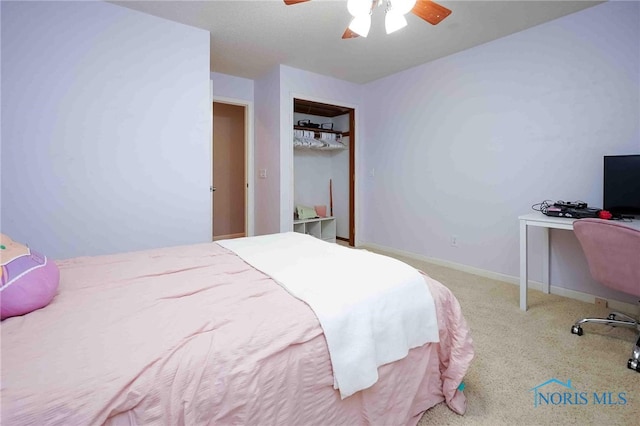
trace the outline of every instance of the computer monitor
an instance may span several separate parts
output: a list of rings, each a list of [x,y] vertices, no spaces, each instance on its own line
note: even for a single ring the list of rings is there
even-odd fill
[[[610,212],[615,216],[640,216],[640,155],[617,155],[615,156],[604,156],[604,175],[603,198],[603,209]]]

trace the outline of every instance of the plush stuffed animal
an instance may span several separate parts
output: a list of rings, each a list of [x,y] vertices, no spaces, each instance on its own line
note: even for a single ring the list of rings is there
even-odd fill
[[[52,301],[57,291],[59,283],[59,271],[55,263],[51,261],[45,256],[24,245],[17,243],[4,234],[0,234],[0,315],[2,320],[14,316],[23,315],[46,306]]]

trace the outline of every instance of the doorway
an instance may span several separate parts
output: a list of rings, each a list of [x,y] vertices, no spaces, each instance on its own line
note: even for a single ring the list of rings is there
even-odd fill
[[[247,228],[248,181],[247,176],[247,106],[215,101],[213,101],[213,150],[212,173],[213,177],[212,194],[212,240],[216,240],[243,237],[249,235]]]

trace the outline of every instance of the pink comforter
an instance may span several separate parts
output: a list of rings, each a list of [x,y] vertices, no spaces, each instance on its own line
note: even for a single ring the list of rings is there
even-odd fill
[[[380,380],[373,386],[342,401],[333,386],[332,370],[322,330],[310,307],[291,296],[275,282],[217,244],[211,243],[106,256],[78,258],[57,262],[62,275],[58,295],[47,308],[2,321],[1,423],[5,425],[184,424],[282,424],[286,425],[345,424],[416,424],[422,412],[444,400],[455,412],[464,413],[466,406],[464,395],[456,390],[469,366],[473,353],[470,335],[458,303],[450,291],[427,276],[425,280],[435,298],[441,342],[413,349],[405,359],[380,367]]]

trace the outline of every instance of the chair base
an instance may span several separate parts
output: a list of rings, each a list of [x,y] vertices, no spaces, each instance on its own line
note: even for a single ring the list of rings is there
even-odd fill
[[[628,368],[640,373],[640,335],[639,337],[634,348],[632,352],[632,356],[628,361],[627,366]]]
[[[639,332],[637,341],[632,351],[631,357],[626,364],[628,368],[637,372],[640,373],[640,322],[637,320],[623,313],[617,312],[612,312],[606,319],[602,318],[585,318],[578,321],[571,327],[571,333],[579,336],[583,336],[583,330],[581,324],[588,322],[603,324],[615,327],[618,326],[634,328]],[[618,318],[625,318],[622,320],[616,318]]]

